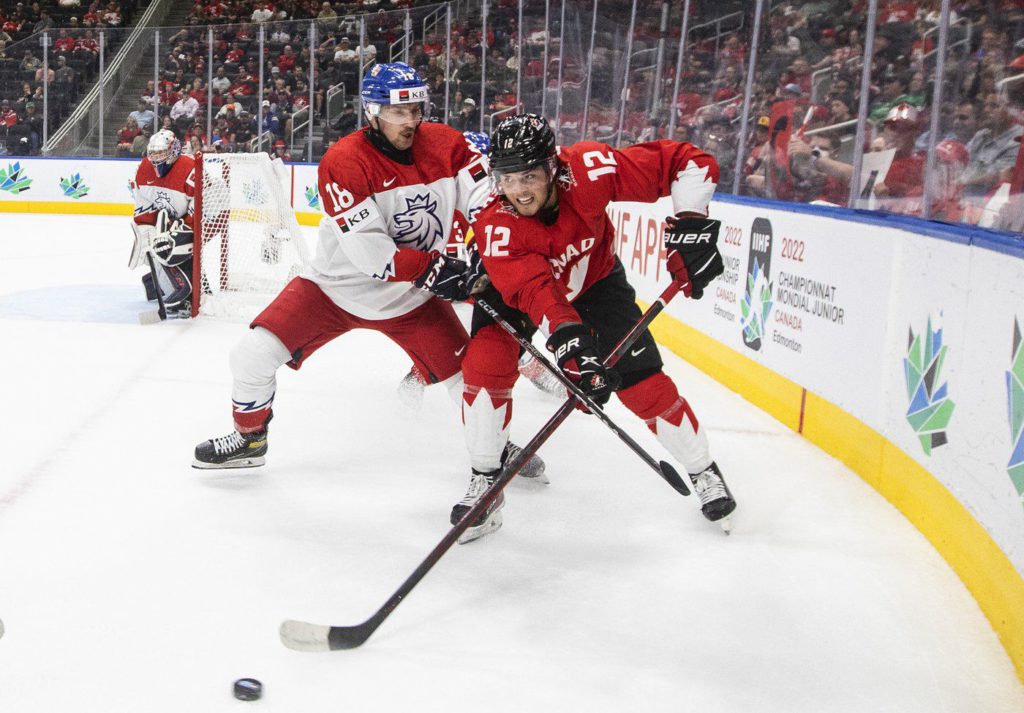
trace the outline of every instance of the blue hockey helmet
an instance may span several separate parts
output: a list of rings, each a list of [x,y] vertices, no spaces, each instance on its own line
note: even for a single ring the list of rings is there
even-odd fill
[[[471,131],[467,131],[463,134],[471,146],[485,156],[489,155],[491,143],[490,138],[486,133]]]
[[[423,119],[427,118],[430,105],[428,88],[426,83],[412,67],[402,62],[376,64],[368,70],[363,79],[361,94],[362,105],[369,118],[381,116],[383,107],[407,104],[422,103]],[[388,120],[385,112],[384,120]]]

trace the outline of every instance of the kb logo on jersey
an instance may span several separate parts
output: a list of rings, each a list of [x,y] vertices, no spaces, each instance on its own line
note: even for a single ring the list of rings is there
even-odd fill
[[[402,212],[396,212],[393,216],[394,228],[393,235],[395,243],[400,246],[423,250],[429,250],[435,245],[437,241],[443,239],[444,233],[441,220],[436,214],[437,202],[429,193],[405,198],[407,209]]]

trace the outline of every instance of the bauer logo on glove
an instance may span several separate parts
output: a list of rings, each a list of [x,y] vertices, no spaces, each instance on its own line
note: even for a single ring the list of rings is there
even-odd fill
[[[664,246],[667,252],[667,267],[674,280],[682,285],[682,290],[686,296],[695,299],[700,299],[706,286],[715,278],[724,273],[724,264],[716,245],[721,223],[717,220],[695,215],[670,216],[666,221],[667,225],[664,235]]]

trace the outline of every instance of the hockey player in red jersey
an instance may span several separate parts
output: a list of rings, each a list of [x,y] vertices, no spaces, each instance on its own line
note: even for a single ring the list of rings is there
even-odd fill
[[[485,203],[489,190],[486,158],[470,150],[461,133],[442,124],[424,123],[430,104],[426,83],[406,63],[375,64],[364,77],[361,99],[368,126],[339,140],[327,152],[318,168],[318,186],[326,216],[321,220],[315,256],[302,274],[291,281],[267,308],[252,321],[250,329],[231,353],[234,432],[197,445],[193,466],[199,468],[251,467],[264,464],[278,368],[285,363],[296,370],[321,346],[353,329],[378,330],[400,346],[431,383],[443,383],[456,402],[462,401],[461,362],[469,338],[448,300],[465,299],[467,262],[444,255],[456,209],[470,217]],[[539,459],[531,462],[537,474],[542,468]]]
[[[141,263],[146,253],[151,253],[154,259],[153,270],[143,279],[148,299],[156,299],[156,288],[160,289],[168,316],[188,317],[191,313],[193,232],[194,162],[192,157],[181,155],[181,144],[170,130],[162,130],[153,135],[148,142],[147,153],[138,167],[134,183],[135,206],[132,225],[135,237],[128,268],[134,269]]]
[[[719,222],[706,217],[719,174],[715,158],[687,143],[662,140],[619,149],[589,141],[558,149],[546,119],[529,113],[503,120],[492,134],[491,168],[496,197],[476,215],[472,229],[491,286],[482,295],[526,337],[539,327],[563,372],[601,405],[615,391],[624,405],[644,420],[665,448],[687,469],[708,520],[719,521],[731,514],[736,504],[709,452],[708,441],[693,410],[663,370],[657,344],[647,331],[611,370],[600,361],[642,316],[614,248],[614,231],[605,210],[610,201],[650,202],[671,195],[674,210],[665,233],[669,271],[688,297],[699,298],[707,284],[724,270],[716,245]],[[500,474],[500,456],[508,436],[519,344],[478,307],[473,314],[472,338],[463,363],[464,385],[463,418],[472,467],[470,491],[451,513],[454,524]],[[498,529],[503,499],[501,495],[481,519],[479,528],[486,533]]]

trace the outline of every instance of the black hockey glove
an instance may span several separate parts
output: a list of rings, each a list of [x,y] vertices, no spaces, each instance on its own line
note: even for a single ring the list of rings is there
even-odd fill
[[[721,222],[717,220],[698,216],[672,216],[666,219],[667,226],[664,235],[664,246],[667,252],[667,267],[675,282],[682,283],[684,296],[700,299],[706,286],[715,278],[724,272],[723,260],[717,248],[717,241]]]
[[[450,301],[462,301],[468,299],[471,286],[467,288],[467,280],[471,267],[464,261],[437,253],[431,253],[432,258],[425,271],[412,282],[418,287],[427,290],[441,298]]]
[[[569,323],[559,326],[549,338],[546,346],[554,355],[560,369],[599,405],[604,405],[609,400],[611,393],[617,389],[620,379],[616,373],[607,369],[602,363],[598,355],[596,341],[591,330],[581,323]]]

